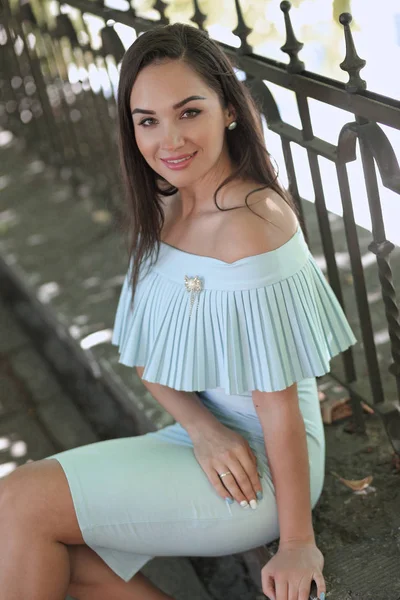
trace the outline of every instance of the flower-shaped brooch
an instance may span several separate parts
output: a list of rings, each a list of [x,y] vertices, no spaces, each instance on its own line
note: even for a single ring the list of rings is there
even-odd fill
[[[190,310],[189,317],[191,317],[192,309],[195,300],[195,296],[197,293],[197,300],[199,292],[203,289],[202,283],[199,277],[197,276],[191,278],[185,275],[185,286],[187,291],[191,293],[190,300]],[[197,310],[198,308],[198,301],[197,303]]]

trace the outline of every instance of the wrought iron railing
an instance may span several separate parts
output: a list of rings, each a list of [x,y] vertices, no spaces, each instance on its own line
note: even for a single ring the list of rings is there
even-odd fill
[[[364,428],[361,400],[374,404],[381,414],[395,450],[400,454],[400,331],[399,312],[390,262],[394,244],[386,238],[377,173],[377,168],[384,187],[400,195],[400,171],[393,148],[382,126],[400,129],[400,102],[367,90],[360,72],[366,63],[357,54],[350,27],[352,16],[346,12],[339,16],[345,35],[346,55],[340,66],[350,77],[346,84],[307,71],[298,55],[303,45],[296,39],[290,19],[290,3],[286,1],[280,3],[285,22],[287,38],[281,49],[289,56],[289,63],[285,64],[254,54],[248,40],[251,30],[244,21],[239,0],[235,0],[237,26],[233,33],[241,40],[238,48],[219,42],[225,51],[245,74],[247,83],[261,104],[268,128],[280,136],[290,191],[298,207],[306,237],[307,224],[298,187],[298,174],[293,157],[293,144],[305,150],[313,184],[315,208],[329,282],[342,305],[346,308],[329,215],[326,206],[324,184],[318,157],[326,159],[335,166],[341,199],[345,234],[353,278],[362,347],[368,372],[371,394],[359,394],[354,350],[350,349],[342,354],[343,367],[332,374],[349,389],[358,428]],[[88,181],[118,209],[122,195],[116,155],[116,116],[115,93],[107,94],[104,89],[94,90],[87,73],[92,63],[102,67],[108,75],[111,90],[117,67],[124,53],[124,47],[114,28],[116,22],[131,26],[136,34],[168,22],[165,3],[157,0],[153,6],[160,16],[156,21],[140,17],[131,6],[125,11],[107,8],[102,0],[69,0],[68,5],[77,9],[79,19],[72,22],[68,14],[62,13],[63,3],[59,2],[60,11],[51,24],[43,9],[35,12],[27,0],[19,0],[17,10],[11,10],[8,0],[0,0],[0,38],[1,66],[0,126],[11,129],[23,137],[47,161],[61,169],[75,187]],[[355,160],[357,141],[365,178],[365,209],[369,210],[372,223],[372,239],[368,249],[375,254],[391,348],[392,364],[383,367],[379,364],[349,181],[348,164]],[[309,98],[349,112],[349,121],[342,129],[335,145],[313,134]],[[268,82],[294,92],[301,123],[301,129],[283,121]],[[100,48],[93,48],[83,13],[95,15],[104,19]],[[200,10],[197,0],[193,0],[193,24],[203,29],[207,17]],[[70,83],[67,69],[72,65],[84,68],[78,82]],[[389,373],[395,380],[394,392],[385,395],[382,379]]]

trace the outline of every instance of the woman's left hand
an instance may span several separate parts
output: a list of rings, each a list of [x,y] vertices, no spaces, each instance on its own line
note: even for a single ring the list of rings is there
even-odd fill
[[[323,592],[325,598],[326,586],[322,572],[324,564],[324,557],[314,542],[291,541],[280,545],[277,552],[262,569],[261,573],[263,593],[271,600],[309,600],[312,581],[316,583],[318,591],[318,599]]]

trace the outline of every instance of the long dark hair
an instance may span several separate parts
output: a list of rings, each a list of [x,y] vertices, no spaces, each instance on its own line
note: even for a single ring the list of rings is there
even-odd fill
[[[138,279],[141,262],[153,254],[156,247],[158,256],[164,217],[161,196],[170,196],[178,191],[150,167],[137,147],[130,106],[131,91],[139,72],[153,62],[161,62],[166,59],[182,61],[192,68],[219,97],[223,108],[227,108],[230,103],[236,111],[237,128],[227,133],[227,144],[231,159],[237,168],[235,172],[225,179],[214,193],[214,202],[219,210],[232,210],[239,207],[223,209],[218,206],[216,197],[219,190],[237,177],[258,182],[262,185],[245,196],[246,206],[248,195],[265,187],[272,189],[281,195],[297,214],[294,203],[277,181],[277,176],[266,149],[260,111],[247,86],[237,78],[233,65],[218,44],[210,38],[207,32],[185,24],[177,23],[169,25],[158,26],[140,35],[125,53],[121,66],[118,93],[119,148],[121,168],[126,200],[120,226],[128,235],[129,256],[132,261],[132,304]]]

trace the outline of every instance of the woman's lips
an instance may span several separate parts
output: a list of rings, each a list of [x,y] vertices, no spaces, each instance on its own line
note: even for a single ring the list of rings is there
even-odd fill
[[[197,151],[192,154],[187,156],[189,157],[183,160],[179,160],[179,162],[169,162],[173,159],[165,160],[167,159],[161,159],[164,164],[169,168],[173,170],[179,170],[187,167],[191,162],[197,153]],[[177,160],[179,159],[175,159],[173,160]]]

